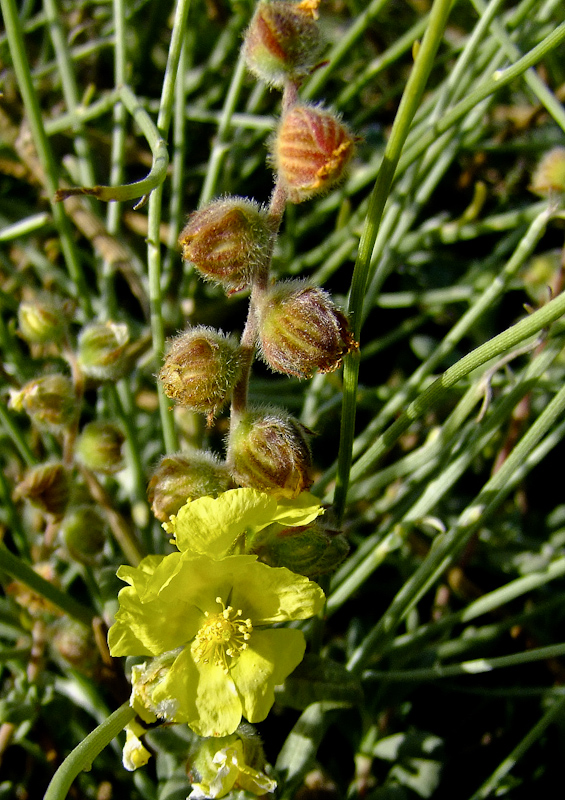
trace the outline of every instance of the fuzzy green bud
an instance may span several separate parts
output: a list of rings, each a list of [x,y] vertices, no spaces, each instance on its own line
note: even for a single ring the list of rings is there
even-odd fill
[[[79,461],[90,470],[106,474],[113,474],[124,468],[124,462],[122,448],[125,436],[115,424],[105,422],[94,421],[86,424],[76,441],[76,454]]]
[[[230,432],[228,461],[231,465],[233,478],[242,486],[254,488],[277,497],[293,499],[312,485],[312,466],[310,449],[307,438],[308,430],[291,416],[280,410],[260,410],[243,413],[238,419],[232,421],[233,428]]]
[[[27,470],[22,481],[16,487],[14,491],[14,499],[25,499],[45,513],[58,517],[64,514],[69,500],[70,492],[67,470],[59,463],[48,463],[38,465]]]
[[[203,278],[222,286],[229,295],[249,286],[258,270],[264,269],[269,261],[273,237],[266,212],[257,204],[244,198],[234,197],[220,199],[193,213],[179,237],[183,259],[193,265]]]
[[[161,459],[148,484],[148,499],[155,517],[164,523],[190,499],[196,499],[203,496],[211,496],[216,497],[231,487],[231,479],[226,465],[211,452],[194,450],[165,456]]]
[[[54,432],[58,432],[72,423],[76,417],[78,410],[76,395],[71,379],[61,374],[56,373],[35,379],[23,386],[21,390],[11,392],[10,401],[10,406],[17,411],[25,411],[38,426]]]
[[[565,192],[565,147],[561,147],[554,148],[544,155],[535,170],[531,180],[530,190],[536,194],[543,196]]]
[[[207,415],[210,423],[214,417],[229,401],[233,389],[241,373],[241,361],[239,345],[236,340],[212,328],[200,326],[188,330],[171,341],[159,378],[163,385],[163,390],[168,397],[193,410]]]
[[[341,180],[354,150],[354,137],[346,126],[342,124],[336,115],[319,107],[305,104],[297,104],[283,117],[271,145],[271,162],[287,192],[289,202],[299,203],[326,192]]]
[[[125,375],[127,367],[126,347],[129,341],[129,332],[126,324],[109,322],[103,323],[94,323],[84,328],[79,336],[78,345],[78,362],[85,375],[99,381],[117,380]]]
[[[339,367],[344,356],[357,347],[344,314],[335,307],[329,294],[320,288],[311,286],[302,281],[277,282],[267,290],[258,301],[259,333],[259,344],[261,357],[274,371],[302,378],[310,378],[316,369],[323,373],[332,371]]]
[[[66,321],[59,306],[56,302],[44,299],[35,299],[28,301],[22,301],[18,308],[18,314],[19,334],[29,343],[36,343],[45,344],[59,341],[63,338],[66,328]]]
[[[317,23],[319,0],[302,0],[302,2],[290,2],[286,0],[262,0],[257,6],[249,26],[245,34],[243,52],[248,69],[257,77],[272,86],[282,88],[288,79],[297,81],[308,75],[317,64],[322,48],[320,33]]]
[[[74,668],[87,675],[93,676],[100,663],[100,657],[98,649],[95,644],[91,629],[82,624],[67,617],[63,617],[55,623],[55,627],[52,644],[57,653],[69,664]]]
[[[327,528],[318,523],[310,525],[298,527],[285,527],[278,524],[274,524],[260,532],[257,543],[251,545],[251,551],[257,554],[260,560],[272,567],[286,567],[292,571],[310,578],[333,571],[344,559],[350,550],[345,535]]]
[[[70,556],[77,562],[87,565],[93,565],[101,554],[106,540],[106,527],[105,520],[94,506],[85,505],[74,508],[66,514],[61,524],[61,534]]]

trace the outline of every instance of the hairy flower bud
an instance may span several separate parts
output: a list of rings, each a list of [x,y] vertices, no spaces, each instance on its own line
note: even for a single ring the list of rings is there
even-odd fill
[[[244,198],[235,197],[216,200],[204,208],[193,213],[179,237],[183,259],[193,264],[202,277],[222,286],[228,294],[242,290],[252,282],[257,271],[267,265],[272,247],[273,234],[269,226],[266,212],[257,204]]]
[[[57,432],[71,424],[74,420],[78,411],[76,395],[71,379],[61,374],[56,373],[35,379],[23,386],[21,390],[11,392],[10,401],[10,406],[17,411],[25,411],[31,418],[35,424],[53,432]]]
[[[28,301],[22,301],[18,308],[18,316],[19,332],[23,339],[30,343],[38,343],[43,344],[60,341],[65,333],[66,321],[59,304],[50,300],[40,298]]]
[[[46,463],[31,468],[27,470],[23,479],[16,487],[14,491],[14,499],[26,499],[45,513],[58,517],[63,515],[68,503],[70,492],[67,472],[61,463]]]
[[[307,439],[307,429],[284,411],[259,410],[246,412],[234,422],[230,435],[228,460],[231,464],[233,477],[241,486],[255,488],[277,497],[294,498],[311,486],[312,482],[311,473],[312,469],[310,448]]]
[[[231,487],[231,479],[226,465],[210,452],[194,450],[165,456],[160,461],[148,484],[148,498],[155,517],[164,523],[190,499],[196,499],[203,496],[211,496],[216,497]]]
[[[302,2],[291,2],[287,0],[260,0],[245,35],[243,52],[248,69],[257,77],[270,85],[281,88],[287,79],[296,81],[308,75],[317,64],[322,48],[322,44],[317,21],[318,0],[302,0]]]
[[[538,195],[545,196],[555,193],[561,193],[565,192],[565,147],[559,146],[552,149],[544,155],[536,168],[532,177],[532,181],[530,187],[531,191]]]
[[[165,393],[168,397],[193,410],[207,415],[210,423],[218,412],[229,400],[234,386],[240,376],[241,368],[240,350],[237,340],[211,328],[200,326],[188,330],[175,339],[171,340],[170,347],[159,375]]]
[[[343,176],[354,149],[354,137],[333,113],[316,106],[302,104],[297,104],[283,117],[271,146],[271,162],[284,186],[292,203],[300,203],[325,192],[337,183]]]
[[[52,644],[57,653],[69,664],[74,668],[87,675],[92,677],[100,663],[100,656],[99,651],[95,644],[91,629],[79,622],[65,616],[56,622],[52,640]]]
[[[304,281],[275,282],[258,301],[260,354],[265,362],[275,371],[302,378],[310,378],[315,371],[328,372],[338,368],[346,354],[357,347],[344,314],[335,307],[329,294],[322,289],[307,285]]]
[[[107,474],[112,474],[121,470],[124,466],[122,448],[125,436],[116,425],[107,422],[93,421],[84,427],[76,443],[76,454],[81,463],[92,471]]]
[[[103,323],[94,323],[84,328],[79,336],[78,345],[78,361],[82,371],[88,376],[100,381],[116,380],[124,376],[127,367],[126,348],[129,341],[129,332],[126,324],[109,322]]]
[[[316,523],[298,527],[285,527],[279,524],[274,524],[260,532],[255,543],[251,547],[251,551],[258,554],[260,560],[272,567],[286,567],[292,571],[310,578],[333,571],[344,559],[348,555],[349,547],[345,535]]]
[[[91,505],[85,505],[74,508],[66,514],[61,524],[61,532],[63,540],[71,557],[77,562],[87,565],[93,565],[101,553],[106,539],[106,525],[104,519],[95,507]]]

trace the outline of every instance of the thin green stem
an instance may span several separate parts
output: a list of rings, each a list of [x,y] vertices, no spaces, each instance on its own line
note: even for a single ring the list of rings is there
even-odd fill
[[[90,770],[93,762],[96,757],[120,732],[135,717],[135,711],[130,707],[129,703],[125,703],[115,711],[99,726],[86,737],[72,752],[58,769],[50,783],[44,796],[44,800],[64,800],[68,793],[74,780],[81,771]]]
[[[376,239],[385,205],[405,141],[415,114],[422,97],[445,28],[453,0],[435,0],[430,15],[429,24],[400,104],[385,151],[382,164],[371,197],[354,270],[349,301],[349,309],[352,319],[354,338],[359,341],[361,329],[363,301],[370,268],[372,250]],[[337,479],[334,500],[338,520],[342,519],[345,508],[352,456],[360,354],[358,349],[345,358],[343,379],[344,383]]]

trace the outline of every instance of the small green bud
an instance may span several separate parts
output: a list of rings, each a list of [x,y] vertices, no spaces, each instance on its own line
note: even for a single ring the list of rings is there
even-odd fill
[[[155,517],[164,523],[183,506],[188,500],[206,496],[216,497],[231,487],[231,478],[224,462],[221,462],[212,452],[195,450],[165,456],[161,459],[148,484],[148,498]]]
[[[97,562],[97,558],[102,552],[106,538],[106,527],[105,520],[94,506],[90,505],[74,507],[65,516],[61,524],[61,534],[70,556],[77,562],[87,565],[92,565]]]
[[[231,294],[249,286],[258,270],[265,268],[270,256],[273,236],[266,212],[257,204],[244,198],[235,197],[216,200],[204,208],[193,213],[179,237],[183,259],[193,264],[202,277],[222,286],[227,293]]]
[[[66,321],[59,304],[54,301],[40,298],[28,301],[22,301],[18,308],[18,314],[19,334],[29,343],[36,343],[45,344],[59,341],[63,338],[66,328]]]
[[[56,373],[32,380],[18,391],[12,391],[9,404],[15,411],[25,411],[37,426],[55,432],[67,427],[75,420],[78,410],[77,399],[71,379],[61,374]]]
[[[78,362],[85,375],[100,381],[118,380],[126,374],[127,364],[126,347],[129,341],[129,332],[126,324],[109,322],[103,323],[94,323],[85,327],[79,336],[78,345]]]
[[[76,441],[76,452],[78,460],[91,471],[107,474],[113,474],[124,468],[122,449],[125,437],[119,428],[111,423],[96,421],[86,424]]]
[[[312,483],[312,468],[310,448],[307,439],[308,430],[291,416],[282,411],[259,410],[246,412],[237,419],[232,418],[233,429],[230,433],[228,462],[231,466],[233,477],[240,486],[254,488],[276,497],[293,498],[309,488]]]
[[[320,288],[309,286],[303,281],[277,282],[269,288],[258,301],[260,355],[264,361],[275,371],[302,378],[310,378],[316,369],[324,373],[334,370],[340,366],[344,356],[357,347],[344,314],[335,307],[329,294]]]
[[[23,479],[16,487],[14,491],[14,499],[26,499],[45,513],[60,517],[64,514],[69,500],[70,492],[67,470],[59,463],[46,463],[31,468],[27,470]]]
[[[289,201],[293,203],[299,203],[326,192],[341,180],[354,150],[354,137],[345,125],[340,122],[336,115],[319,107],[303,104],[296,104],[284,115],[271,145],[271,162],[287,192]]]
[[[543,196],[565,192],[565,147],[555,147],[543,156],[535,170],[531,180],[530,190],[536,194]]]
[[[163,385],[163,390],[168,397],[193,410],[207,415],[210,424],[214,417],[229,401],[233,389],[241,373],[241,361],[239,345],[236,340],[212,328],[200,326],[188,330],[171,341],[159,378]]]
[[[286,0],[274,0],[270,2],[262,0],[257,7],[245,35],[243,51],[248,69],[257,77],[272,86],[282,88],[288,79],[297,81],[308,75],[317,64],[322,48],[320,33],[317,23],[319,0],[302,0],[302,2],[290,2]]]
[[[63,617],[55,623],[55,629],[52,641],[53,646],[59,655],[70,665],[86,675],[93,676],[100,663],[99,652],[95,645],[91,629],[82,624],[67,617]]]
[[[310,578],[333,571],[345,558],[350,550],[345,536],[337,531],[331,530],[318,523],[299,527],[285,527],[276,523],[260,532],[257,543],[251,546],[251,551],[257,554],[260,560],[272,567],[286,567],[292,571]]]

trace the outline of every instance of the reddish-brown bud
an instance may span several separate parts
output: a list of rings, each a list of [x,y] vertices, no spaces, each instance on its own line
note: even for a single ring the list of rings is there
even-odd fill
[[[354,149],[354,137],[333,113],[318,107],[298,103],[283,117],[271,147],[271,161],[288,194],[290,202],[299,203],[325,192],[337,183],[343,176]]]
[[[18,411],[25,411],[37,426],[56,432],[70,425],[74,420],[78,411],[76,395],[71,379],[63,375],[57,373],[32,380],[18,391],[11,391],[10,406]]]
[[[311,286],[302,281],[277,282],[267,290],[258,302],[260,354],[265,362],[275,371],[302,378],[310,378],[315,371],[328,372],[338,368],[346,354],[357,347],[344,314],[335,307],[329,294],[320,288]]]
[[[24,478],[16,487],[14,491],[14,499],[24,498],[45,513],[58,517],[63,515],[67,506],[70,494],[69,482],[66,469],[59,463],[47,463],[30,468],[25,474]]]
[[[113,474],[123,469],[124,465],[122,450],[125,436],[115,424],[105,422],[95,421],[85,425],[76,443],[76,451],[79,461],[89,469],[105,474]]]
[[[220,285],[229,294],[245,289],[253,280],[257,270],[265,268],[271,254],[273,234],[269,226],[266,212],[257,204],[244,198],[235,197],[218,200],[191,215],[179,238],[183,259],[193,264],[202,277]]]
[[[126,324],[109,322],[103,323],[94,323],[84,328],[79,336],[78,345],[78,361],[82,371],[88,376],[100,381],[117,380],[125,375],[127,368],[126,347],[129,341],[129,332]]]
[[[229,400],[234,386],[241,372],[241,361],[239,345],[235,339],[211,328],[200,326],[188,330],[172,341],[159,375],[165,394],[179,403],[193,410],[207,415],[210,422],[216,414]]]
[[[533,174],[530,189],[535,193],[542,196],[547,196],[551,194],[565,192],[565,147],[555,147],[543,156]]]
[[[260,79],[273,86],[281,88],[287,79],[298,80],[308,75],[317,64],[322,48],[322,44],[319,29],[316,21],[318,17],[317,8],[319,4],[318,0],[303,0],[299,3],[282,0],[274,0],[270,2],[262,0],[258,5],[245,35],[243,52],[248,69]]]
[[[312,470],[311,455],[307,437],[308,431],[303,425],[284,411],[274,410],[247,411],[236,420],[230,433],[228,458],[235,481],[242,486],[255,488],[277,497],[294,498],[312,485]]]
[[[215,497],[232,486],[231,478],[225,464],[210,452],[194,450],[165,456],[160,461],[148,484],[148,498],[155,517],[163,522],[168,521],[169,517],[174,514],[190,499],[195,499],[206,495]]]

